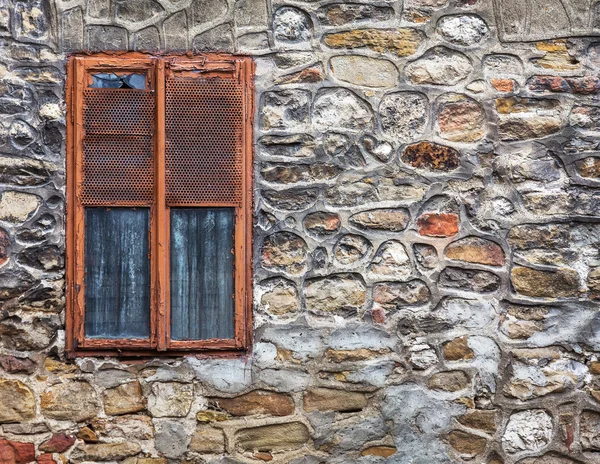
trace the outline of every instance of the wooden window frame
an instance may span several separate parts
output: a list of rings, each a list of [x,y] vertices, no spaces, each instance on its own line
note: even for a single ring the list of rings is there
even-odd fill
[[[130,52],[126,53],[75,55],[70,56],[67,65],[66,99],[67,103],[67,191],[66,320],[66,350],[69,357],[88,356],[119,356],[123,357],[196,355],[203,356],[236,356],[248,352],[252,339],[252,188],[254,89],[253,80],[255,65],[250,57],[225,54],[181,55],[151,55]],[[187,72],[186,69],[214,76],[235,72],[244,84],[244,122],[242,132],[242,199],[240,204],[223,203],[183,205],[187,207],[212,207],[225,206],[235,208],[234,257],[235,318],[233,339],[188,340],[175,341],[170,339],[169,252],[170,239],[169,208],[165,200],[165,75],[172,71]],[[150,336],[148,340],[130,339],[85,339],[84,330],[85,309],[84,304],[84,205],[82,201],[83,107],[83,91],[93,71],[100,72],[121,72],[142,71],[148,75],[148,87],[155,95],[156,120],[154,138],[154,195],[150,210]]]

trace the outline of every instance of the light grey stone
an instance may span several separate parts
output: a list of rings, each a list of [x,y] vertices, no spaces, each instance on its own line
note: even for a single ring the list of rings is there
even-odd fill
[[[234,48],[233,30],[230,24],[224,24],[197,35],[193,38],[192,49],[195,53],[206,51],[213,51],[232,52]]]
[[[548,413],[540,409],[534,409],[513,413],[510,417],[502,438],[502,444],[504,449],[509,453],[515,453],[525,451],[538,451],[546,447],[552,438],[553,430],[552,418]]]
[[[297,8],[291,7],[281,7],[275,12],[272,26],[275,39],[280,43],[289,45],[298,44],[303,44],[311,40],[312,34],[312,22],[307,14],[303,11]]]
[[[407,65],[405,69],[406,74],[413,84],[453,86],[466,79],[472,71],[473,67],[471,61],[465,54],[448,48],[443,46],[438,46],[429,50],[419,58]]]
[[[373,114],[370,105],[355,94],[349,90],[341,88],[335,88],[331,89],[321,89],[315,97],[313,108],[313,121],[316,128],[320,130],[367,130],[373,127]]]
[[[252,382],[252,361],[244,359],[197,359],[189,358],[188,361],[195,372],[196,378],[212,388],[228,393],[237,393],[247,388]]]
[[[348,326],[334,330],[328,336],[325,343],[331,348],[337,350],[347,350],[368,349],[372,350],[393,349],[396,341],[386,331],[371,325],[363,324],[357,325],[353,324]]]
[[[413,92],[395,92],[385,95],[382,99],[379,108],[379,115],[383,132],[390,137],[399,138],[402,142],[412,141],[424,133],[429,119],[429,103],[427,97],[421,93]]]
[[[450,430],[453,418],[465,412],[466,408],[456,403],[447,402],[438,398],[436,393],[427,390],[420,386],[411,383],[386,388],[381,410],[385,418],[393,422],[392,431],[397,449],[396,455],[402,459],[397,462],[416,464],[429,464],[433,462],[437,464],[449,464],[455,462],[447,453],[447,447],[440,439],[440,434]],[[423,443],[428,443],[424,448]]]
[[[181,457],[186,452],[191,439],[191,434],[190,430],[193,430],[193,424],[187,424],[183,421],[179,420],[155,420],[155,426],[156,432],[154,441],[156,449],[167,457],[175,459]]]
[[[182,11],[175,14],[166,19],[163,24],[163,31],[166,49],[172,51],[184,51],[188,49],[187,34],[187,19],[186,12]]]
[[[437,30],[445,40],[456,45],[467,46],[475,45],[482,41],[488,32],[488,28],[485,22],[479,16],[472,14],[466,14],[462,15],[453,15],[445,16],[438,21],[437,26]]]

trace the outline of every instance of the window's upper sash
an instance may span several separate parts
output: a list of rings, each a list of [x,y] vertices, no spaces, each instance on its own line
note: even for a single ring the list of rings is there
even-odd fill
[[[83,63],[84,74],[82,88],[95,88],[99,89],[103,88],[115,90],[120,89],[154,90],[156,85],[155,76],[156,59],[147,57],[143,58],[129,58],[125,60],[117,57],[87,57],[80,58]],[[139,86],[140,80],[136,77],[131,83],[116,87],[101,87],[97,86],[99,78],[105,77],[105,81],[109,81],[111,75],[121,78],[128,76],[133,76],[142,75],[145,81],[143,87]]]
[[[233,57],[217,57],[214,59],[207,59],[204,57],[197,57],[193,59],[186,57],[169,58],[166,74],[167,79],[172,78],[214,78],[235,79],[240,81],[241,77],[241,61],[237,60]]]

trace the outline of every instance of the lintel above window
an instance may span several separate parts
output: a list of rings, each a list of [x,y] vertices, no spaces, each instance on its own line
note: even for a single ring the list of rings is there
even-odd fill
[[[67,349],[70,355],[111,355],[134,356],[243,352],[250,343],[251,315],[250,300],[252,167],[253,63],[248,57],[220,54],[196,56],[154,56],[132,53],[117,55],[71,56],[68,67],[68,109],[69,113],[67,171]]]

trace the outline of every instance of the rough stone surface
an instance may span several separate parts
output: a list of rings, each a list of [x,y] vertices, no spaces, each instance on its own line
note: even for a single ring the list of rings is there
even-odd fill
[[[391,61],[370,58],[356,55],[358,56],[338,56],[330,58],[330,66],[333,76],[337,79],[355,85],[364,87],[385,88],[394,87],[398,81],[398,71]]]
[[[427,97],[421,93],[409,92],[398,92],[388,94],[382,98],[379,110],[381,125],[384,133],[391,137],[397,137],[405,141],[411,140],[423,133],[429,118],[429,105]]]
[[[366,48],[379,53],[387,52],[400,57],[406,57],[415,54],[420,44],[421,35],[415,29],[401,28],[396,29],[356,29],[346,32],[332,33],[325,35],[325,44],[330,47],[338,49],[343,48],[354,49],[359,48]]]
[[[25,421],[35,417],[35,399],[30,389],[20,381],[16,380],[3,380],[0,380],[0,423],[17,422]]]
[[[41,410],[44,416],[58,420],[69,420],[80,422],[93,418],[98,413],[99,405],[96,393],[91,385],[86,382],[75,382],[71,382],[63,383],[50,387],[42,393],[40,401]]]
[[[542,449],[548,444],[552,437],[552,420],[548,413],[539,409],[534,409],[526,411],[518,412],[511,415],[502,439],[502,443],[505,450],[510,453],[515,453],[521,451],[536,451]]]
[[[373,116],[372,111],[368,103],[362,100],[354,93],[346,89],[337,88],[339,89],[323,89],[316,95],[313,106],[313,121],[316,127],[321,130],[341,129],[352,130],[361,130],[373,126]]]
[[[291,422],[284,424],[276,424],[244,429],[240,430],[236,435],[236,445],[242,449],[246,450],[265,451],[280,451],[300,448],[311,439],[307,426],[299,422]]]
[[[103,462],[129,464],[278,462],[295,464],[392,462],[402,464],[595,464],[600,447],[600,318],[597,307],[600,300],[600,143],[600,6],[588,0],[386,0],[377,2],[237,0],[0,0],[0,462],[13,463]],[[252,288],[245,305],[252,314],[252,349],[237,356],[113,357],[83,356],[71,360],[65,351],[66,298],[67,193],[70,180],[66,126],[71,120],[66,77],[68,54],[97,52],[224,53],[249,54],[255,61],[253,128],[253,226],[247,232],[252,241]]]
[[[427,51],[424,55],[406,66],[405,70],[407,75],[413,84],[423,84],[451,86],[457,84],[467,78],[473,68],[470,59],[462,53],[442,46],[439,46]]]
[[[403,162],[418,169],[424,169],[434,171],[450,171],[458,168],[460,161],[460,155],[455,149],[445,146],[430,142],[420,142],[405,147],[401,156]]]

